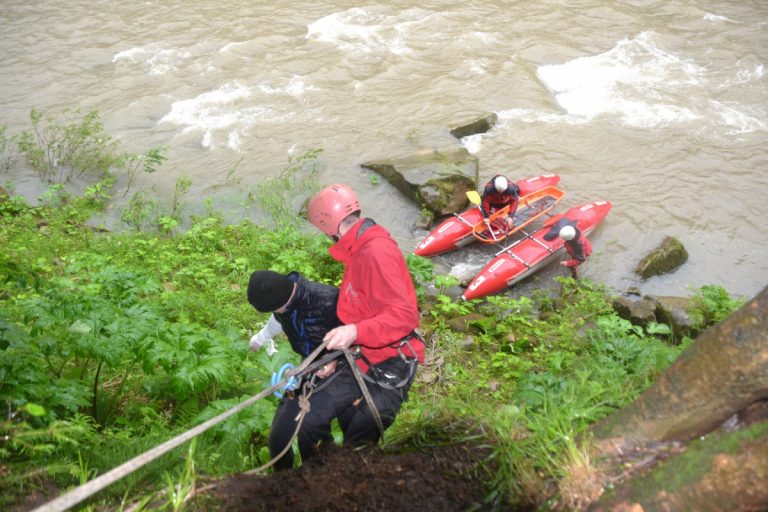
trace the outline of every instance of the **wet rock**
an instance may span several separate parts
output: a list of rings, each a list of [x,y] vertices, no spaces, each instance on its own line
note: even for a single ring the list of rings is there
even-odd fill
[[[457,285],[458,286],[453,286],[442,289],[442,295],[448,296],[455,301],[459,301],[461,297],[465,290],[461,287]]]
[[[657,320],[655,312],[656,308],[656,304],[650,300],[640,299],[634,299],[627,297],[618,297],[613,300],[613,307],[619,316],[629,321],[634,325],[645,327],[651,322],[656,322]]]
[[[464,291],[464,289],[458,286],[453,286],[445,288],[439,288],[432,283],[427,283],[423,288],[425,295],[425,299],[430,303],[428,309],[431,309],[431,304],[437,303],[437,297],[442,296],[440,295],[449,297],[455,301],[459,300]]]
[[[470,190],[476,190],[479,177],[479,165],[478,158],[468,152],[465,148],[457,146],[440,150],[424,150],[403,158],[366,162],[360,166],[376,172],[385,178],[396,188],[423,208],[436,216],[444,216],[459,212],[466,208],[469,203],[465,193]]]
[[[744,409],[734,414],[725,421],[718,429],[727,432],[732,432],[743,428],[756,422],[768,419],[768,399],[763,399],[751,404]]]
[[[645,299],[655,304],[655,314],[659,323],[667,324],[672,330],[674,340],[679,343],[685,335],[692,338],[697,337],[698,333],[694,326],[693,320],[688,313],[690,305],[690,299],[683,297],[645,295]]]
[[[430,212],[422,211],[420,216],[413,228],[427,230],[433,225],[434,221],[434,215]]]
[[[466,288],[471,283],[475,276],[479,273],[483,266],[482,264],[458,263],[450,268],[447,273],[451,276],[455,277],[458,281],[460,286]]]
[[[450,130],[451,135],[452,135],[458,139],[468,136],[487,132],[494,127],[498,119],[497,113],[489,113],[468,123],[460,124]]]
[[[688,257],[687,251],[681,242],[674,237],[668,236],[662,242],[660,246],[653,250],[640,261],[635,271],[639,275],[644,279],[673,271],[687,261]]]
[[[476,313],[471,313],[469,314],[449,319],[447,325],[453,330],[457,332],[466,333],[473,331],[477,332],[476,328],[471,327],[471,324],[475,322],[480,322],[488,318],[484,316]]]
[[[615,297],[612,302],[612,306],[614,310],[620,317],[625,319],[629,319],[631,309],[632,299],[625,297]]]
[[[423,306],[425,310],[431,309],[440,293],[439,289],[432,283],[426,283],[421,286],[424,292],[424,304]]]

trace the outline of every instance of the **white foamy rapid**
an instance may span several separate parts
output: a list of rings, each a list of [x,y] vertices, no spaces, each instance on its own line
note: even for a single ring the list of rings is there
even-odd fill
[[[117,63],[124,61],[147,66],[149,75],[161,75],[172,72],[177,70],[178,66],[189,60],[193,54],[187,50],[183,50],[171,48],[163,48],[156,44],[151,44],[144,47],[135,47],[118,53],[113,56],[112,62]]]
[[[268,105],[267,96],[274,95],[285,95],[297,98],[302,96],[307,91],[317,90],[312,86],[306,86],[302,77],[292,76],[284,87],[277,87],[264,83],[253,86],[248,86],[236,81],[227,83],[214,90],[203,93],[195,97],[174,102],[169,112],[158,123],[170,123],[184,127],[182,133],[193,131],[202,131],[201,146],[214,149],[216,138],[216,132],[225,132],[227,148],[238,151],[245,132],[257,123],[286,122],[295,116],[294,112],[281,113]]]
[[[311,85],[306,85],[303,77],[297,76],[292,76],[285,87],[275,87],[268,84],[259,84],[259,90],[265,94],[272,95],[277,95],[286,94],[293,97],[300,97],[307,91],[317,91],[318,89]]]
[[[501,119],[515,119],[527,122],[579,123],[591,121],[596,116],[613,116],[627,126],[643,128],[702,120],[740,133],[766,129],[766,122],[760,118],[760,113],[748,105],[726,104],[710,99],[712,88],[726,88],[746,81],[759,80],[762,76],[762,66],[736,69],[728,76],[710,74],[705,67],[695,62],[660,48],[654,41],[654,32],[642,32],[636,38],[620,40],[610,51],[593,56],[581,57],[562,64],[540,66],[537,71],[537,76],[553,94],[557,102],[565,112],[562,116],[522,109],[512,109],[498,113]],[[680,106],[684,98],[687,106]]]
[[[475,154],[479,153],[482,148],[482,134],[476,134],[464,137],[460,140],[461,144],[465,147],[470,154]]]
[[[708,21],[721,22],[732,22],[734,21],[724,16],[718,15],[712,13],[708,13],[704,15],[703,19]]]
[[[429,22],[431,15],[419,9],[410,9],[402,11],[395,15],[380,14],[365,8],[353,8],[342,12],[339,12],[323,17],[308,25],[306,39],[332,44],[345,51],[364,53],[370,53],[384,51],[397,55],[407,54],[411,51],[408,46],[408,36]]]
[[[194,130],[203,132],[201,145],[213,149],[213,132],[228,130],[227,138],[229,147],[236,150],[240,140],[240,134],[258,119],[268,115],[269,111],[263,106],[242,106],[243,101],[251,97],[252,93],[250,88],[236,82],[231,82],[224,85],[215,90],[203,93],[194,98],[182,100],[174,102],[169,113],[162,118],[159,123],[169,123],[184,126],[184,133]]]
[[[652,32],[643,32],[633,39],[624,39],[608,52],[594,56],[577,58],[563,64],[542,66],[537,69],[537,76],[553,93],[557,102],[568,114],[587,119],[603,114],[618,115],[624,124],[639,127],[651,127],[659,124],[697,119],[699,115],[687,108],[676,106],[674,96],[684,90],[698,87],[702,82],[703,69],[694,62],[664,51],[654,44]]]

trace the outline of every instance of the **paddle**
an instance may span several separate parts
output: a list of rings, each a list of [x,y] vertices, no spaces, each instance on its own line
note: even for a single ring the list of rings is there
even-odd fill
[[[465,192],[468,198],[471,203],[479,207],[484,218],[485,223],[494,240],[497,241],[497,238],[492,228],[491,229],[489,218],[484,210],[481,205],[481,198],[477,191],[473,190]]]

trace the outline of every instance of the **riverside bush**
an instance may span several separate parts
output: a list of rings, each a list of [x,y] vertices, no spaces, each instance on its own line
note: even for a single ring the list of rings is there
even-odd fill
[[[256,314],[244,298],[249,275],[254,269],[300,270],[310,278],[337,283],[341,267],[330,259],[322,236],[302,234],[290,227],[271,232],[248,222],[227,226],[218,215],[196,218],[186,232],[172,236],[141,232],[110,233],[92,229],[83,224],[95,206],[85,198],[70,197],[65,201],[47,201],[34,209],[19,201],[11,214],[0,219],[0,270],[0,399],[9,413],[0,427],[1,446],[0,494],[10,498],[46,476],[69,486],[78,467],[100,474],[267,386],[271,370],[296,357],[284,347],[273,360],[264,353],[249,353],[246,342],[268,315]],[[262,445],[248,448],[249,438],[265,440],[276,401],[270,397],[202,437],[196,452],[200,469],[212,474],[248,469],[263,461]],[[145,468],[106,493],[122,493],[131,485],[155,481],[157,473],[170,470],[177,464],[172,456]]]
[[[126,193],[129,189],[139,169],[153,174],[166,158],[164,154],[164,148],[153,148],[142,154],[119,152],[119,142],[105,132],[98,111],[92,111],[82,115],[79,110],[65,110],[57,115],[47,114],[33,108],[29,115],[33,130],[24,130],[17,138],[18,148],[26,157],[33,169],[37,171],[42,180],[61,183],[70,181],[74,178],[85,178],[91,181],[102,181],[112,176],[116,171],[125,173],[128,178]],[[6,145],[6,140],[3,129],[0,139]]]
[[[250,272],[257,269],[298,270],[311,279],[337,285],[343,268],[327,254],[328,241],[322,235],[304,233],[296,226],[276,221],[276,229],[266,229],[248,221],[229,225],[212,208],[179,234],[138,231],[112,233],[91,229],[85,222],[100,204],[87,196],[62,198],[53,190],[48,200],[35,209],[14,198],[0,206],[0,228],[0,400],[7,412],[0,426],[0,506],[6,506],[45,479],[63,488],[105,472],[268,387],[270,373],[296,357],[283,342],[276,357],[248,351],[248,339],[268,317],[255,312],[244,298]],[[575,439],[587,426],[640,394],[681,351],[657,338],[658,328],[638,329],[614,314],[600,285],[560,278],[561,293],[512,299],[501,295],[482,301],[457,303],[441,296],[423,323],[432,322],[427,359],[419,378],[429,371],[436,377],[416,384],[386,440],[421,446],[465,439],[491,446],[488,507],[539,500],[576,452]],[[178,477],[182,483],[194,480],[193,470],[215,475],[244,471],[266,462],[265,442],[276,401],[271,396],[202,435],[193,451],[180,448],[108,488],[99,498],[113,504],[124,496],[157,491],[157,483]],[[445,317],[479,312],[473,342],[446,327]],[[419,286],[435,279],[438,290],[450,282],[433,274],[429,261],[409,257],[410,270]]]
[[[7,136],[6,133],[7,127],[4,125],[0,125],[0,173],[8,171],[12,165],[15,159],[15,154],[12,142]]]
[[[555,501],[551,486],[573,466],[574,453],[583,453],[579,439],[591,424],[633,400],[653,383],[660,373],[673,362],[685,346],[672,346],[657,336],[669,330],[655,323],[643,329],[620,318],[610,307],[609,294],[594,282],[557,277],[561,289],[553,297],[541,294],[513,299],[503,296],[489,297],[475,308],[488,320],[479,319],[473,323],[476,333],[472,344],[463,343],[439,320],[431,324],[440,343],[431,350],[439,351],[439,358],[428,352],[427,363],[438,361],[442,367],[429,369],[440,377],[428,384],[428,393],[412,392],[407,406],[391,430],[389,440],[425,445],[442,442],[444,435],[424,430],[424,422],[460,426],[452,435],[454,441],[472,438],[480,431],[493,450],[484,479],[490,483],[486,505],[490,510],[523,507],[549,508]],[[439,299],[436,307],[446,314],[450,313]]]

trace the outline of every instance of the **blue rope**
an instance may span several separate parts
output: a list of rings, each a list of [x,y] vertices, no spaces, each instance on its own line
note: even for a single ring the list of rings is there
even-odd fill
[[[283,375],[286,370],[295,368],[293,364],[289,362],[284,364],[278,371],[277,373],[273,373],[271,379],[271,386],[275,386],[283,379]],[[279,389],[289,391],[297,389],[298,385],[298,380],[293,376],[291,376],[287,383]],[[284,394],[277,390],[272,393],[278,398],[282,398],[283,395]]]

